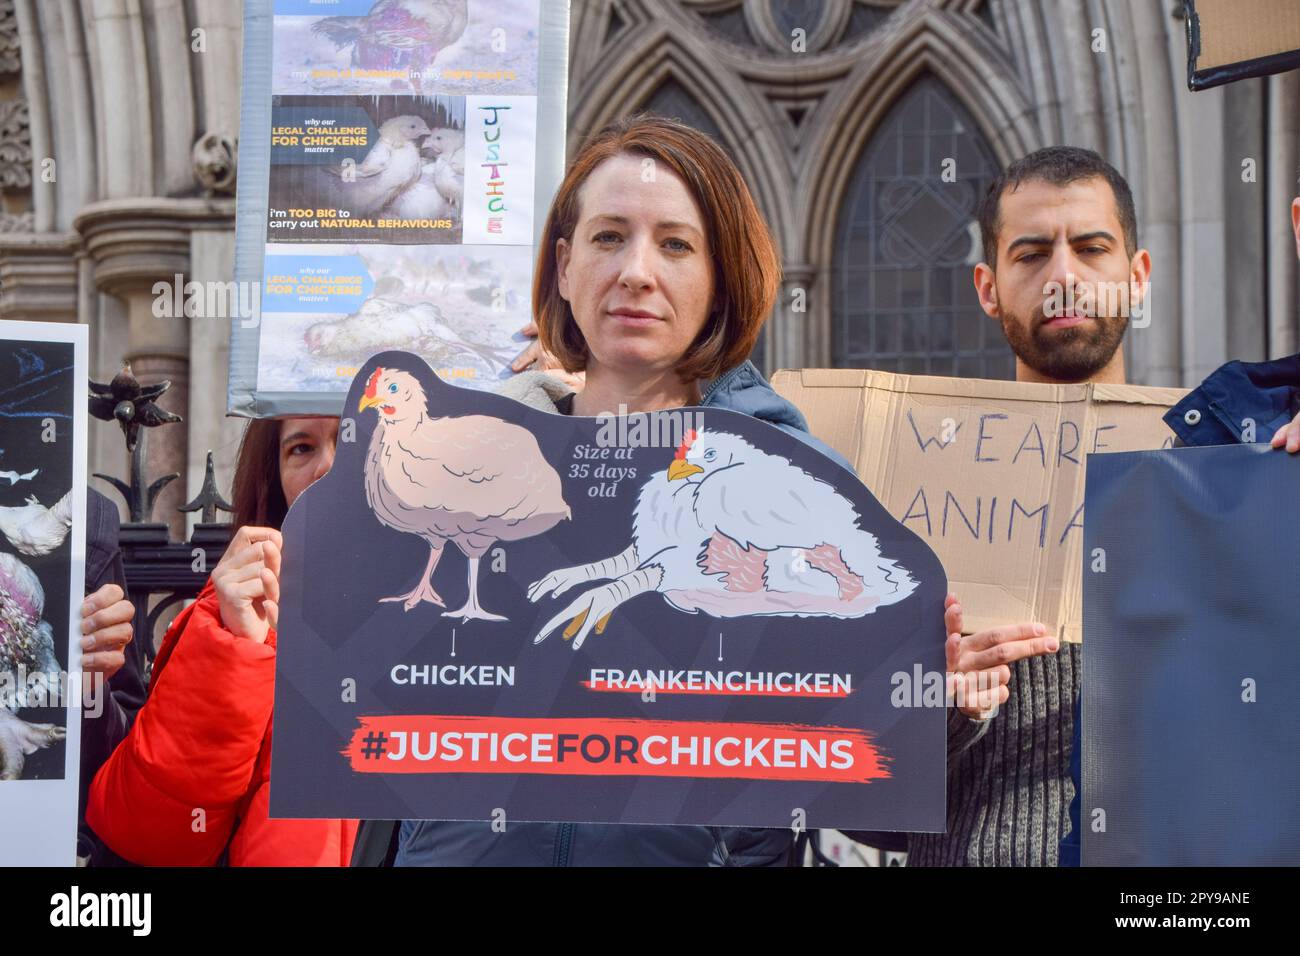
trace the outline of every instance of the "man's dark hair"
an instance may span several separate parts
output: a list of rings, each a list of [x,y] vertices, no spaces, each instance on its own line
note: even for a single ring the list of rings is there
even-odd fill
[[[1018,189],[1022,183],[1035,180],[1062,187],[1084,180],[1100,178],[1108,183],[1113,193],[1127,253],[1131,259],[1137,249],[1137,216],[1131,189],[1122,175],[1096,152],[1078,147],[1054,146],[1036,151],[1012,163],[991,185],[984,198],[979,211],[979,220],[985,260],[991,267],[996,268],[997,241],[1001,226],[1000,201],[1004,193]]]

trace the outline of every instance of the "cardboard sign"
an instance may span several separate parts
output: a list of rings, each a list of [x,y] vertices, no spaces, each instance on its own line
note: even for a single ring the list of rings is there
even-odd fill
[[[1089,866],[1295,866],[1300,864],[1300,739],[1295,730],[1293,689],[1300,680],[1300,655],[1296,655],[1295,585],[1300,558],[1300,458],[1260,443],[1097,456],[1086,467],[1090,510],[1085,546],[1104,555],[1104,564],[1084,574],[1088,630],[1087,677],[1082,686],[1082,861]]]
[[[80,606],[84,596],[86,436],[87,326],[74,324],[0,321],[0,863],[12,866],[71,866],[76,862],[82,687],[80,671]],[[86,694],[92,718],[103,697]]]
[[[893,520],[851,473],[790,434],[741,413],[695,408],[609,418],[568,417],[535,410],[505,397],[447,385],[416,355],[391,351],[371,358],[351,386],[334,468],[296,501],[284,524],[271,810],[273,816],[537,821],[937,830],[944,826],[946,725],[943,701],[943,568],[922,539]]]
[[[176,316],[233,318],[228,407],[244,415],[335,414],[359,366],[372,354],[392,347],[410,348],[425,354],[441,375],[470,387],[492,389],[510,375],[509,363],[526,344],[518,331],[529,322],[534,243],[564,169],[569,5],[563,0],[457,0],[453,2],[369,0],[246,0],[235,275],[231,293],[194,285],[161,300]]]
[[[1241,79],[1283,72],[1300,67],[1300,5],[1293,0],[1186,0],[1188,56],[1188,83],[1191,90],[1203,90]]]
[[[772,377],[773,387],[805,412],[812,432],[850,460],[862,480],[894,517],[936,551],[964,608],[964,626],[970,631],[1031,620],[1042,621],[1065,641],[1082,641],[1081,581],[1085,459],[1089,453],[1170,447],[1173,439],[1161,416],[1186,393],[1180,389],[1098,384],[1066,386],[893,374],[877,370],[781,370]]]

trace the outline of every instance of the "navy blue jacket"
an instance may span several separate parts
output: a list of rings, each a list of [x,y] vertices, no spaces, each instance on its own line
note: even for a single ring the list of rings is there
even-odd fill
[[[1164,416],[1165,423],[1175,432],[1179,444],[1187,446],[1206,446],[1238,443],[1250,438],[1253,424],[1253,442],[1269,442],[1276,431],[1300,413],[1300,353],[1283,359],[1256,363],[1230,362],[1217,369]],[[1081,789],[1081,697],[1075,701],[1074,731],[1071,770],[1075,791],[1070,810],[1071,829],[1060,844],[1060,866],[1079,866],[1081,861],[1080,811]]]
[[[395,864],[399,866],[783,866],[796,864],[792,829],[534,823],[508,824],[504,833],[494,833],[487,822],[407,821],[402,822],[397,835]],[[809,434],[806,420],[795,406],[777,394],[748,360],[704,387],[700,407],[733,410],[771,423],[848,468],[847,460]],[[389,847],[390,832],[367,821],[358,837],[352,865],[374,865]]]

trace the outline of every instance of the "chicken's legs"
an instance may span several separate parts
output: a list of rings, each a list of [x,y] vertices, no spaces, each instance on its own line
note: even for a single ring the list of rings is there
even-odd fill
[[[0,780],[16,780],[21,777],[26,756],[66,738],[66,729],[50,723],[31,723],[21,719],[0,705]]]
[[[485,611],[478,602],[477,594],[478,574],[480,557],[469,557],[468,592],[468,597],[465,604],[458,609],[444,612],[442,616],[449,617],[461,617],[462,623],[472,619],[488,621],[508,621],[507,617]]]
[[[440,558],[444,544],[430,542],[430,555],[425,569],[416,587],[406,594],[380,599],[380,603],[395,602],[400,601],[404,602],[404,609],[409,612],[424,600],[437,605],[445,607],[445,602],[433,588],[431,582],[431,578]]]

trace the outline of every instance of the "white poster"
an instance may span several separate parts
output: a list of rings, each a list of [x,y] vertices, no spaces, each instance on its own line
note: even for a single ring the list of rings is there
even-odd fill
[[[75,864],[80,738],[80,606],[84,596],[84,542],[86,497],[87,327],[83,325],[0,321],[0,865],[71,865]]]
[[[533,233],[534,181],[533,144],[536,138],[536,97],[472,96],[466,98],[465,121],[465,200],[463,234],[465,243],[531,246]]]

